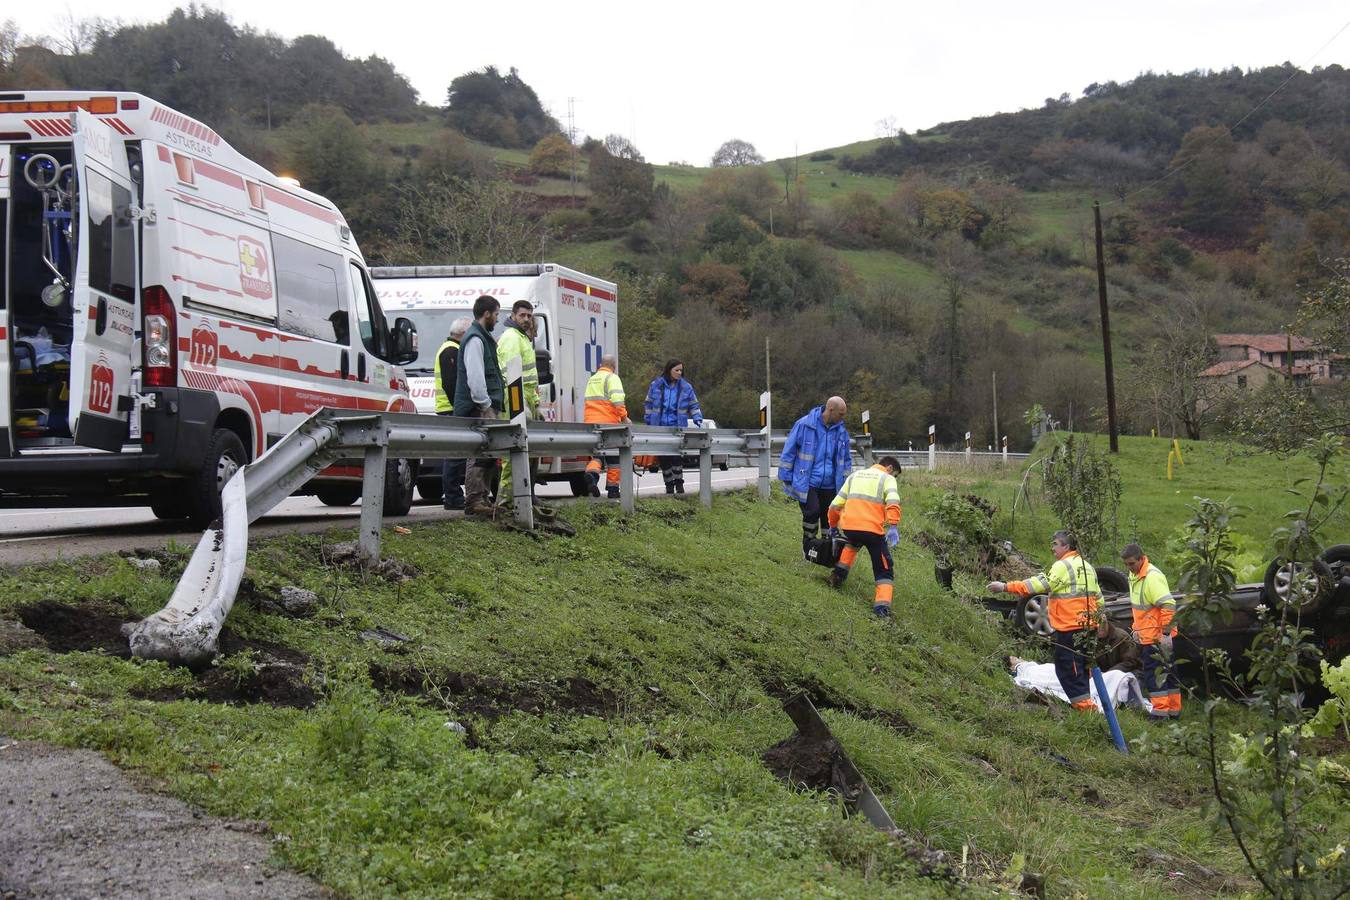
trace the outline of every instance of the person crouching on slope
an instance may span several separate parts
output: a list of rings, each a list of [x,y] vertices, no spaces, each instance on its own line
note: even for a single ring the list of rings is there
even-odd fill
[[[1048,594],[1049,621],[1053,631],[1052,643],[1056,675],[1074,710],[1093,711],[1097,708],[1091,698],[1089,663],[1075,643],[1082,631],[1095,627],[1100,599],[1100,589],[1095,570],[1078,552],[1075,538],[1061,529],[1052,535],[1051,548],[1056,560],[1047,570],[1023,581],[989,583],[986,588],[994,593],[1008,592],[1025,597]]]
[[[895,458],[887,456],[871,467],[851,473],[840,488],[827,511],[830,527],[841,531],[846,543],[828,579],[831,586],[840,587],[847,577],[861,547],[866,547],[871,557],[875,584],[873,613],[882,619],[891,615],[894,579],[894,566],[891,551],[899,542],[898,526],[902,514],[896,478],[902,467]]]

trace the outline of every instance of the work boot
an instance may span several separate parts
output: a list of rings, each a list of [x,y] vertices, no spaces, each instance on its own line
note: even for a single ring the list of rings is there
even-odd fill
[[[457,497],[448,499],[443,502],[443,509],[449,511],[462,511],[465,507],[465,502],[463,497]]]
[[[841,574],[838,569],[832,569],[827,577],[827,584],[833,588],[839,588],[843,583],[846,576]]]
[[[479,501],[466,506],[464,511],[466,516],[493,518],[496,512],[496,507],[489,502]]]
[[[667,495],[675,493],[675,482],[667,482],[665,486]]]
[[[606,490],[608,499],[613,500],[618,500],[620,496],[619,489],[618,487],[610,486]]]
[[[681,479],[674,481],[675,493],[682,495],[685,493],[684,485],[684,481]]]
[[[891,609],[889,604],[875,604],[873,608],[874,615],[880,619],[885,620],[889,620],[891,617]]]
[[[585,475],[587,486],[587,493],[592,497],[600,497],[598,485],[599,479],[599,473],[587,471]]]

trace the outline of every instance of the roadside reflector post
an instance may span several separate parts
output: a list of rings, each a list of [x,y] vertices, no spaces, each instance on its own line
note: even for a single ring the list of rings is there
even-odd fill
[[[928,431],[928,470],[933,472],[936,468],[936,425],[930,425]]]
[[[1179,444],[1179,440],[1174,438],[1173,443],[1177,466],[1184,466],[1181,449]]]
[[[1173,481],[1173,459],[1174,455],[1173,451],[1169,449],[1167,461],[1167,481]]]
[[[968,465],[972,457],[972,433],[968,431],[965,433],[964,446],[965,460]]]
[[[862,428],[863,432],[858,441],[859,449],[865,466],[871,467],[874,463],[873,454],[873,440],[870,425],[870,410],[864,410],[861,415]]]
[[[765,501],[771,497],[771,429],[771,394],[768,390],[760,394],[760,433],[764,438],[763,445],[758,452],[759,468],[758,485],[760,498]]]
[[[1001,443],[1002,461],[1005,465],[1008,461],[1008,439],[1007,435],[1003,435]]]
[[[382,425],[369,431],[370,444],[364,450],[363,471],[363,486],[358,539],[358,559],[363,566],[369,567],[379,564],[387,458],[387,431]]]

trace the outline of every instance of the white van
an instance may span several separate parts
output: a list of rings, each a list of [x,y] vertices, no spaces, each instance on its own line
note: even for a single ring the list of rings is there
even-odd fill
[[[217,515],[223,482],[321,406],[412,412],[400,364],[416,357],[416,332],[406,319],[389,327],[349,227],[334,205],[242,157],[208,127],[140,94],[65,92],[0,93],[0,224],[4,238],[0,304],[0,506],[146,502],[159,517],[208,521]],[[360,461],[328,469],[307,488],[330,503],[355,502],[361,491]],[[386,510],[398,514],[410,503],[415,464],[392,462]]]
[[[556,264],[524,264],[400,267],[375,267],[371,269],[377,294],[385,309],[411,319],[422,339],[418,358],[407,365],[413,399],[420,413],[434,413],[434,359],[455,318],[471,317],[473,302],[481,295],[493,296],[502,304],[497,333],[501,333],[514,302],[523,299],[533,303],[538,329],[536,341],[541,379],[541,418],[547,421],[583,422],[586,384],[604,354],[618,355],[618,285]],[[568,480],[575,495],[586,493],[584,470],[587,458],[543,458],[540,464],[539,481]],[[439,467],[431,467],[417,485],[423,497],[433,500],[440,498]],[[635,419],[641,421],[640,396]]]

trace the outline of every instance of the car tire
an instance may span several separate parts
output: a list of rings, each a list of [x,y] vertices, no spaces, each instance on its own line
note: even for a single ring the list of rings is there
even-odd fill
[[[1014,628],[1021,634],[1048,637],[1053,633],[1049,620],[1049,597],[1043,593],[1019,599],[1013,615]]]
[[[1269,605],[1276,608],[1287,602],[1290,585],[1297,572],[1281,558],[1277,558],[1268,565],[1264,581],[1264,598]],[[1304,602],[1299,610],[1300,615],[1310,615],[1317,612],[1325,603],[1332,593],[1331,569],[1325,561],[1319,559],[1314,561],[1311,573],[1307,572],[1307,567],[1298,565],[1297,569],[1303,571],[1308,578],[1316,578],[1318,583],[1311,597]]]
[[[234,432],[224,428],[217,428],[213,432],[201,465],[196,474],[184,482],[187,516],[195,527],[205,528],[221,516],[221,504],[220,495],[229,479],[241,468],[248,463],[248,456],[243,443]]]
[[[417,484],[418,493],[422,499],[431,502],[441,501],[443,498],[443,483],[441,478],[438,474],[436,477],[422,477],[418,479]]]
[[[1331,570],[1333,578],[1338,581],[1341,576],[1350,575],[1350,544],[1338,544],[1327,548],[1321,555],[1322,561],[1326,563]]]
[[[724,472],[729,470],[729,462],[723,461],[718,464],[718,469]]]
[[[585,473],[575,473],[568,476],[567,480],[573,497],[581,497],[589,495],[589,485]]]
[[[412,507],[416,476],[416,465],[411,459],[389,459],[386,464],[384,492],[382,513],[386,516],[406,516]]]
[[[1118,569],[1108,566],[1100,566],[1095,569],[1099,582],[1099,586],[1104,593],[1123,594],[1129,594],[1129,584],[1127,576]]]

